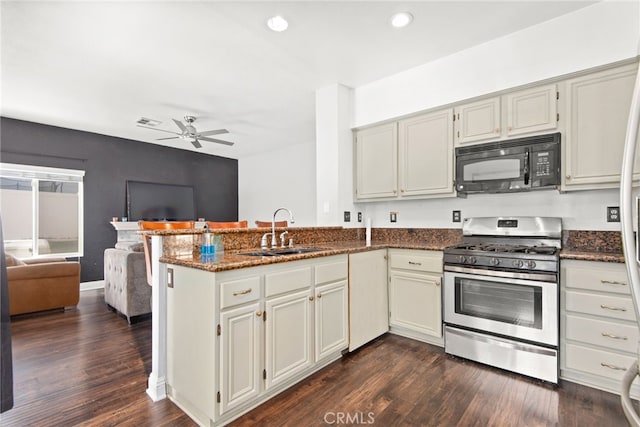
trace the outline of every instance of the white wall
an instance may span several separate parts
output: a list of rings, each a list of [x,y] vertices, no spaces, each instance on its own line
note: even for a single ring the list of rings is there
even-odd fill
[[[639,54],[640,21],[639,2],[635,1],[605,1],[526,29],[360,87],[354,89],[354,116],[352,126],[357,127],[529,83],[633,57]]]
[[[315,147],[314,143],[308,143],[291,146],[284,149],[239,159],[238,163],[239,175],[239,220],[249,220],[249,226],[253,228],[255,220],[271,220],[274,211],[280,207],[285,207],[291,210],[294,215],[296,226],[311,226],[316,225],[316,180]],[[286,212],[282,212],[277,215],[280,220],[288,219]]]
[[[606,223],[606,206],[619,206],[619,194],[617,189],[592,191],[580,191],[562,194],[555,190],[546,190],[523,193],[469,195],[467,199],[457,198],[392,202],[360,203],[358,207],[364,215],[372,217],[372,227],[414,227],[459,228],[461,224],[452,222],[452,210],[460,210],[462,217],[497,216],[540,216],[563,217],[563,229],[598,230],[620,230],[620,223]],[[389,223],[389,211],[398,212],[396,223]]]
[[[463,216],[504,215],[534,215],[563,216],[565,229],[592,229],[617,230],[619,223],[605,223],[605,207],[618,205],[617,190],[577,192],[563,194],[553,191],[500,195],[475,195],[465,199],[447,199],[364,203],[354,204],[352,198],[352,139],[343,137],[348,127],[362,126],[496,91],[637,56],[640,31],[640,9],[638,0],[621,2],[605,1],[510,35],[354,89],[341,86],[319,89],[316,95],[317,144],[305,144],[280,151],[239,160],[239,179],[240,219],[267,219],[278,206],[286,206],[292,209],[299,225],[331,225],[358,226],[355,220],[358,210],[373,218],[374,227],[391,226],[388,219],[389,211],[399,211],[397,227],[456,227],[451,221],[451,210],[460,209]],[[352,223],[346,224],[341,221],[343,210],[352,211]],[[325,200],[331,201],[329,219],[323,217]],[[336,194],[325,193],[329,187]],[[339,160],[332,163],[337,151]],[[346,109],[345,96],[350,98]],[[323,127],[328,125],[333,127],[328,131]],[[322,180],[331,180],[327,186]]]
[[[628,2],[603,2],[539,25],[427,64],[354,89],[353,97],[354,107],[353,126],[360,126],[384,120],[489,93],[637,56],[640,31],[640,9],[638,1]],[[617,190],[576,191],[563,194],[553,191],[470,196],[466,199],[453,198],[447,199],[362,203],[356,204],[356,209],[371,217],[374,227],[460,227],[451,221],[452,210],[462,210],[462,217],[506,215],[535,215],[563,217],[563,228],[571,229],[619,230],[619,223],[606,223],[606,207],[619,205]],[[398,223],[389,223],[390,211],[398,212]]]

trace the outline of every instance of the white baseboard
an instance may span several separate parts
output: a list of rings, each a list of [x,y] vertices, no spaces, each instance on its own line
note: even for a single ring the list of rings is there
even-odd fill
[[[95,280],[97,281],[84,282],[80,283],[80,291],[85,291],[89,290],[102,289],[104,288],[104,280]]]

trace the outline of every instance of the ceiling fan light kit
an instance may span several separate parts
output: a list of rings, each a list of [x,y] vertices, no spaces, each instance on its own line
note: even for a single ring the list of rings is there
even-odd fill
[[[175,132],[148,126],[147,123],[141,124],[140,120],[137,122],[139,127],[170,133],[176,136],[171,137],[157,138],[156,140],[180,139],[189,141],[196,148],[202,148],[200,141],[212,142],[229,146],[235,145],[233,142],[221,140],[208,137],[211,135],[215,135],[229,133],[229,131],[225,129],[220,129],[198,132],[193,124],[196,120],[196,117],[188,115],[184,115],[184,123],[176,119],[172,119],[173,121],[180,130],[180,132]]]

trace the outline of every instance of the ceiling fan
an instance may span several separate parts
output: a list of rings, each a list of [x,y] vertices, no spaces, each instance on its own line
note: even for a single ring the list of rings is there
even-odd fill
[[[235,144],[232,142],[211,138],[208,136],[228,133],[228,130],[224,129],[211,130],[199,132],[193,125],[196,119],[194,116],[186,115],[184,118],[185,123],[175,119],[172,119],[174,123],[178,126],[181,132],[175,132],[157,128],[137,124],[141,127],[169,133],[176,135],[176,136],[155,139],[159,140],[179,139],[188,140],[193,144],[195,148],[202,148],[200,141],[207,141],[231,146]]]

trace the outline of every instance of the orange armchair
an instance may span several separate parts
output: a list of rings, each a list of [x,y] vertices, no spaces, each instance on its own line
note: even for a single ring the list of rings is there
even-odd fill
[[[80,277],[80,262],[69,262],[63,259],[34,260],[9,262],[9,257],[7,257],[7,272],[10,315],[22,314],[55,309],[63,309],[70,306],[76,306],[79,301]]]

